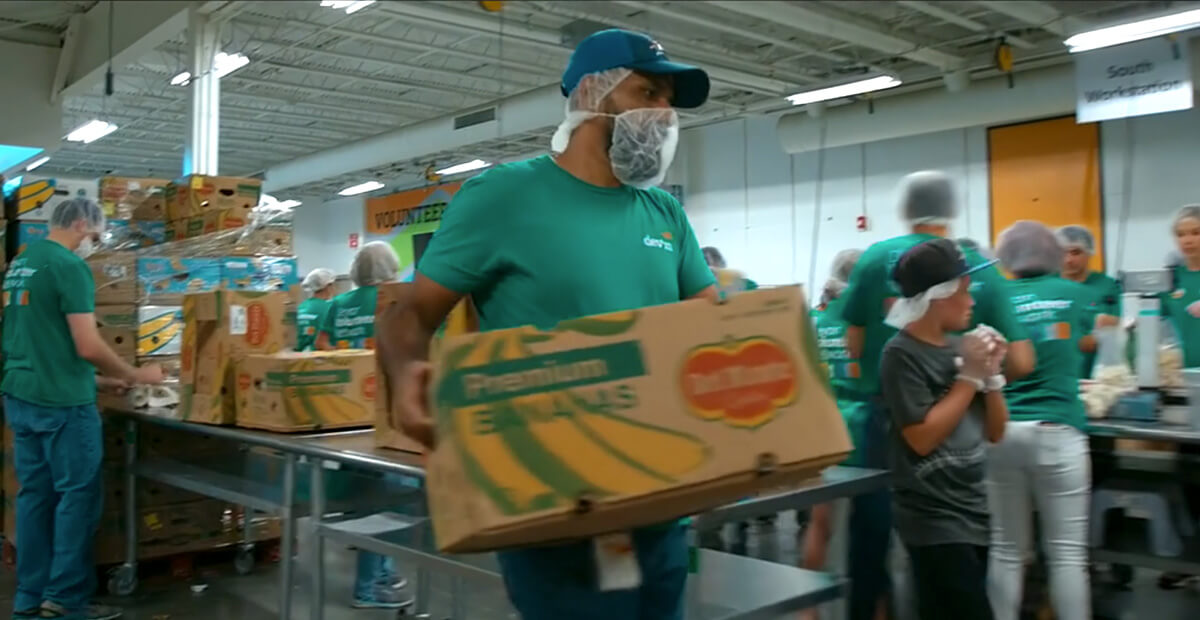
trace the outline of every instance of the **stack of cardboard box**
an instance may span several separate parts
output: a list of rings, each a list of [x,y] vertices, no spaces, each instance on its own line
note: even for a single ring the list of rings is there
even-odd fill
[[[237,544],[242,540],[240,531],[241,515],[238,507],[153,481],[138,480],[137,493],[138,559],[146,559]],[[103,471],[105,492],[100,526],[95,541],[96,563],[113,564],[124,560],[126,537],[125,503],[127,488],[122,481],[125,438],[121,425],[108,425],[105,430]],[[150,425],[142,428],[139,458],[171,457],[187,454],[190,459],[227,465],[243,458],[236,447],[228,442],[210,440],[180,431]],[[4,531],[9,542],[16,543],[16,498],[19,486],[13,465],[13,434],[7,427],[3,431],[3,458],[0,462],[0,491],[3,495]],[[277,518],[251,518],[251,541],[276,540],[280,536]]]

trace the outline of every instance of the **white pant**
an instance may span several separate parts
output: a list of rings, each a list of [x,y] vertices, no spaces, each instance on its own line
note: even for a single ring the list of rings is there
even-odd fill
[[[1091,618],[1088,566],[1088,523],[1091,473],[1087,437],[1079,431],[1066,425],[1032,422],[1008,422],[1003,440],[989,450],[987,482],[992,532],[989,569],[989,596],[996,620],[1018,620],[1021,605],[1024,563],[1030,547],[1032,514],[1035,508],[1040,516],[1041,530],[1050,571],[1051,600],[1058,620],[1085,620]]]

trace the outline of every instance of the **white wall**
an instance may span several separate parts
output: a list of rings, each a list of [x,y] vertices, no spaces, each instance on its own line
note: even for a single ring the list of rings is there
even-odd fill
[[[869,244],[904,232],[895,211],[895,186],[906,173],[924,169],[942,169],[958,179],[965,210],[953,227],[955,236],[969,236],[987,245],[990,239],[986,141],[986,127],[953,130],[789,155],[780,147],[774,118],[750,118],[684,131],[672,181],[684,185],[686,209],[701,244],[718,246],[731,265],[763,284],[824,283],[832,257],[840,250]],[[1193,110],[1104,123],[1101,129],[1102,170],[1107,270],[1159,267],[1171,243],[1168,231],[1170,216],[1184,203],[1200,203],[1200,111]],[[855,229],[856,216],[867,215],[870,229],[862,233]],[[1125,239],[1123,252],[1117,252],[1120,238]]]
[[[832,256],[844,248],[864,248],[874,242],[898,234],[900,228],[894,205],[896,184],[906,173],[923,169],[941,169],[957,177],[965,209],[955,226],[956,234],[987,240],[986,136],[982,128],[957,130],[791,155],[784,154],[775,133],[775,118],[750,118],[686,131],[682,143],[684,168],[673,180],[684,185],[686,209],[702,245],[717,245],[731,265],[763,284],[824,282]],[[855,226],[858,215],[867,215],[868,229],[860,233]]]
[[[307,202],[296,208],[294,215],[294,243],[300,271],[302,275],[313,269],[320,267],[328,268],[340,275],[348,274],[356,250],[349,248],[349,234],[358,234],[360,247],[363,242],[363,232],[365,199],[361,197],[350,197],[326,202]]]

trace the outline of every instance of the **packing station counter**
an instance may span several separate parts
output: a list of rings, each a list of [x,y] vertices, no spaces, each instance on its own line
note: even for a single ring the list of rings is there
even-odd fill
[[[183,421],[177,409],[111,409],[105,410],[111,424],[123,424],[127,547],[126,561],[114,570],[107,585],[116,594],[129,594],[137,588],[137,484],[141,478],[246,507],[245,515],[255,511],[280,517],[281,526],[279,618],[291,618],[297,517],[311,516],[311,619],[323,617],[324,542],[348,545],[397,558],[416,568],[416,614],[428,612],[431,579],[439,575],[450,579],[453,604],[451,618],[467,618],[466,582],[501,583],[494,554],[445,554],[437,552],[424,502],[425,469],[418,454],[377,447],[372,428],[296,435]],[[688,582],[688,618],[770,618],[840,598],[848,585],[841,577],[709,550],[697,550],[698,570]],[[876,490],[889,484],[887,472],[835,466],[826,469],[817,480],[704,513],[692,521],[692,527],[763,516]],[[187,433],[197,442],[218,442],[275,459],[270,467],[250,475],[163,455],[145,457],[138,438],[163,428]],[[349,497],[332,497],[326,472],[342,468],[405,480],[401,488],[389,487],[389,493],[354,493]],[[253,558],[251,543],[244,541],[241,558]],[[239,559],[238,570],[249,570],[248,559]]]

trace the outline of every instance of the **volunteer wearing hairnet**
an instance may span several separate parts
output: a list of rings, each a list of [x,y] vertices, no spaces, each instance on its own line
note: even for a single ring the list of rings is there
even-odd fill
[[[1007,287],[1018,318],[1033,338],[1037,363],[1032,373],[1007,385],[1005,391],[1010,417],[1002,442],[989,448],[987,476],[992,535],[989,572],[989,595],[996,620],[1017,620],[1020,614],[1027,547],[1032,537],[1031,522],[1036,511],[1050,572],[1051,600],[1056,617],[1062,620],[1091,619],[1088,567],[1088,520],[1091,480],[1085,410],[1079,395],[1081,341],[1091,332],[1094,322],[1091,298],[1084,285],[1058,276],[1064,252],[1056,233],[1036,221],[1018,221],[999,236],[997,252],[1003,266],[1014,278]]]
[[[431,446],[436,440],[425,397],[429,367],[426,359],[429,340],[457,301],[469,294],[475,302],[481,331],[533,324],[546,329],[571,318],[667,303],[697,297],[716,300],[714,281],[683,208],[669,193],[658,188],[672,160],[678,136],[678,118],[674,108],[696,108],[706,100],[710,81],[703,70],[669,61],[662,46],[646,35],[620,30],[605,30],[588,36],[574,51],[561,81],[568,112],[552,141],[553,154],[497,166],[466,182],[453,199],[418,266],[410,302],[391,306],[380,325],[380,358],[393,384],[404,386],[392,412],[395,420],[408,434]],[[508,595],[524,620],[639,618],[680,619],[688,564],[686,531],[679,523],[664,523],[608,537],[603,545],[594,540],[500,551],[498,555]]]
[[[105,228],[104,214],[97,203],[80,197],[57,204],[51,215],[48,238],[34,242],[10,264],[3,286],[3,334],[4,376],[2,386],[5,415],[13,434],[13,462],[20,488],[16,496],[16,591],[13,601],[14,617],[111,619],[121,616],[120,609],[88,604],[95,591],[95,567],[92,556],[93,542],[103,503],[100,474],[103,447],[102,422],[96,406],[97,387],[121,390],[135,384],[156,384],[164,380],[161,368],[156,365],[135,368],[121,359],[99,334],[94,315],[94,283],[90,267],[82,260],[94,251]]]
[[[311,271],[302,282],[302,288],[309,294],[309,298],[302,302],[297,309],[297,351],[309,351],[315,348],[318,330],[323,326],[333,294],[333,285],[336,278],[331,270],[323,268],[318,268]]]
[[[836,396],[838,405],[856,448],[842,464],[856,466],[866,466],[860,446],[886,441],[883,437],[870,438],[865,435],[872,430],[883,429],[882,425],[870,423],[869,396],[861,391],[860,383],[862,374],[858,361],[849,352],[845,339],[846,325],[842,317],[842,297],[851,273],[862,254],[861,249],[842,250],[835,256],[829,277],[823,287],[820,305],[813,314],[818,336],[818,347]],[[890,523],[890,508],[885,497],[859,496],[851,499],[849,521],[851,533],[848,537],[848,574],[850,578],[850,618],[886,618],[886,599],[883,595],[888,579],[884,570],[887,547],[865,549],[862,544],[878,544],[877,536],[856,536],[855,531],[873,532],[870,521],[881,520]],[[825,568],[828,542],[833,532],[833,503],[814,506],[804,542],[804,568],[820,570]]]
[[[1090,298],[1091,315],[1095,327],[1107,327],[1119,325],[1122,311],[1122,291],[1120,283],[1115,279],[1101,272],[1092,271],[1089,267],[1089,263],[1095,252],[1095,242],[1092,233],[1085,227],[1072,225],[1059,228],[1056,234],[1064,252],[1064,257],[1061,272],[1063,278],[1079,283],[1084,286]],[[1095,355],[1094,351],[1083,354],[1082,378],[1092,377]]]
[[[317,350],[345,349],[375,349],[375,317],[377,285],[398,280],[399,260],[391,246],[381,240],[365,244],[356,256],[351,266],[350,277],[357,288],[333,298],[317,337]]]
[[[365,244],[353,260],[350,271],[351,280],[358,287],[332,299],[329,303],[315,343],[318,350],[348,349],[375,349],[375,320],[377,285],[397,280],[399,269],[399,260],[391,246],[381,240]],[[413,600],[401,591],[405,581],[396,576],[393,558],[361,550],[358,554],[352,606],[356,608],[375,608],[394,609],[407,606]],[[305,281],[306,286],[314,274],[310,274]],[[319,276],[315,285],[324,280]]]
[[[858,359],[861,376],[857,383],[868,421],[868,429],[856,449],[864,466],[888,469],[887,432],[888,418],[881,402],[879,372],[881,355],[885,345],[898,331],[885,320],[901,294],[890,274],[900,256],[918,244],[947,236],[949,225],[959,212],[959,201],[951,179],[940,171],[921,171],[905,176],[900,185],[900,216],[910,227],[911,233],[873,244],[863,254],[852,271],[847,289],[841,297],[842,317],[845,321],[847,347],[853,359]],[[971,276],[970,293],[976,303],[971,325],[985,323],[999,330],[1009,342],[1007,371],[1015,376],[1023,375],[1033,369],[1033,350],[1025,331],[1016,320],[1005,290],[1005,279],[994,266],[988,266]],[[863,553],[860,564],[880,562],[862,570],[872,575],[886,574],[884,565],[891,532],[891,498],[888,490],[855,500],[863,511],[870,501],[879,517],[851,523],[850,539]],[[966,262],[973,268],[988,262],[976,252],[964,250]],[[860,613],[852,618],[867,618],[874,608],[860,607]],[[874,587],[885,593],[888,585],[885,578],[878,578],[881,585]]]

